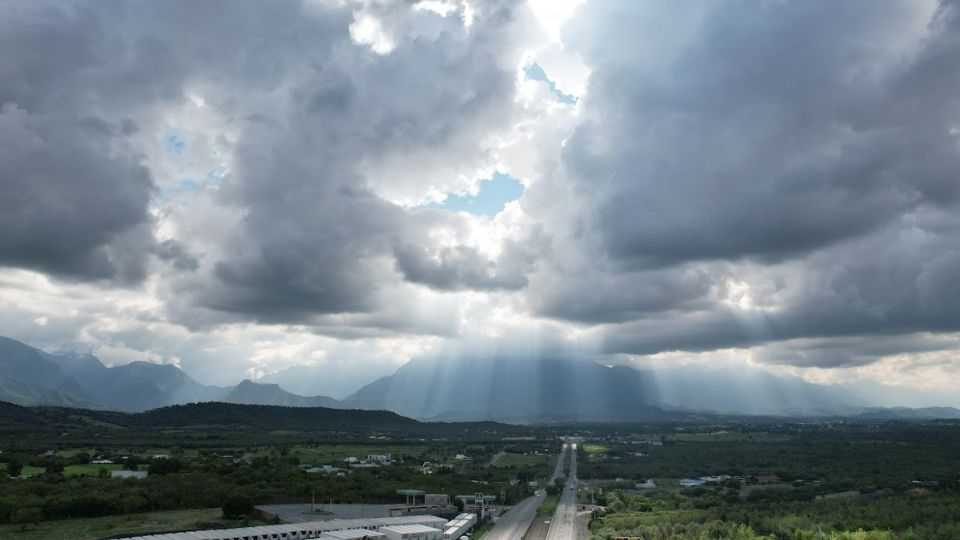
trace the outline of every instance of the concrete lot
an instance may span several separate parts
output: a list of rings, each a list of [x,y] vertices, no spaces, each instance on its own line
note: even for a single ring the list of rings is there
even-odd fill
[[[309,504],[290,504],[258,505],[257,508],[279,515],[282,521],[290,523],[297,523],[313,521],[321,521],[333,519],[355,519],[377,517],[390,517],[389,508],[396,505],[352,504],[336,504],[316,505],[317,513],[309,513],[310,508]]]

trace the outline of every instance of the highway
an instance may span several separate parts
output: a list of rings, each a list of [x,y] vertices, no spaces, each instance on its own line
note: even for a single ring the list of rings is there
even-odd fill
[[[494,526],[483,536],[483,540],[522,540],[536,515],[537,511],[546,498],[545,490],[539,490],[534,496],[524,499],[498,518]],[[561,475],[567,451],[566,445],[564,445],[550,480],[551,483]]]
[[[546,498],[546,493],[541,489],[536,495],[527,498],[515,505],[508,511],[499,517],[493,527],[483,536],[483,540],[521,540],[535,518],[537,510]]]
[[[578,500],[577,459],[576,443],[570,443],[571,453],[569,473],[555,513],[551,521],[546,540],[576,540],[579,536],[579,529],[577,520]]]

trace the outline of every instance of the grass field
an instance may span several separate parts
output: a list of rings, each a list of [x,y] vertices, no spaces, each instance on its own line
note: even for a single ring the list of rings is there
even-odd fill
[[[609,450],[607,447],[602,445],[590,443],[585,443],[583,446],[585,452],[589,454],[598,454],[605,453]]]
[[[618,514],[612,514],[604,519],[604,523],[612,527],[628,529],[644,525],[653,525],[663,523],[686,523],[701,519],[707,514],[702,510],[663,510],[665,511],[643,512],[630,512]]]
[[[66,448],[68,449],[57,450],[55,454],[60,457],[69,458],[81,453],[85,453],[91,456],[96,456],[98,452],[97,450],[90,448]]]
[[[47,470],[42,467],[35,467],[26,465],[22,467],[21,476],[32,476],[42,474]],[[0,463],[0,474],[6,474],[6,463]]]
[[[92,540],[122,533],[127,533],[171,531],[197,528],[199,523],[204,525],[217,524],[240,526],[239,522],[222,520],[220,509],[204,509],[136,514],[131,515],[43,522],[37,526],[28,526],[26,532],[21,532],[19,525],[0,525],[0,538],[7,540]]]
[[[559,496],[548,496],[544,501],[538,511],[538,514],[546,516],[551,516],[555,513],[557,506],[559,502]]]
[[[788,435],[760,432],[747,432],[721,431],[723,432],[705,433],[694,433],[676,434],[669,436],[669,440],[692,442],[733,442],[742,441],[765,442],[786,442],[793,439]]]
[[[505,454],[496,464],[497,467],[515,467],[538,466],[544,466],[544,468],[551,463],[552,459],[550,455],[544,454],[539,455],[533,454]]]
[[[64,468],[64,476],[72,477],[75,476],[98,476],[100,469],[104,469],[108,471],[124,469],[122,464],[87,464],[85,465],[69,465]]]

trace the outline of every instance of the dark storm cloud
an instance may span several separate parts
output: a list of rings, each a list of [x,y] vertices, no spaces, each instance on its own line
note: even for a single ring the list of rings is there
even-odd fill
[[[131,120],[115,114],[113,101],[124,89],[123,84],[155,68],[156,52],[147,43],[122,53],[105,45],[98,19],[86,10],[40,3],[6,3],[0,6],[0,221],[0,265],[29,268],[69,278],[135,281],[145,276],[145,258],[150,252],[152,240],[151,221],[147,208],[154,182],[127,139],[137,128]]]
[[[784,364],[805,367],[846,367],[868,365],[889,356],[905,354],[913,355],[941,351],[960,351],[960,344],[957,340],[924,333],[911,335],[852,337],[795,341],[782,344],[775,344],[761,349],[756,357],[760,361],[773,364]],[[933,362],[950,363],[950,358],[933,359]]]
[[[526,277],[521,268],[516,268],[517,272],[504,275],[504,271],[499,273],[495,262],[486,258],[475,249],[467,246],[442,247],[434,257],[425,248],[411,245],[404,245],[397,248],[395,252],[397,265],[408,281],[427,285],[433,288],[444,290],[477,289],[517,289],[527,285]]]
[[[648,4],[599,1],[581,15],[613,39],[597,40],[594,34],[584,47],[588,63],[594,66],[584,121],[565,147],[565,161],[572,177],[590,197],[588,210],[609,256],[629,267],[671,266],[685,261],[750,257],[776,261],[871,232],[919,204],[955,204],[960,158],[950,128],[960,113],[960,100],[940,89],[957,87],[958,66],[944,63],[947,54],[958,55],[955,13],[944,13],[919,52],[891,44],[890,35],[904,34],[914,2],[891,2],[881,11],[871,2],[742,2],[705,5],[687,41],[659,54],[628,55],[624,50],[659,51],[656,35],[635,31],[634,22],[650,15]],[[656,16],[679,16],[670,9]]]
[[[930,10],[918,2],[889,2],[879,11],[872,2],[755,2],[659,4],[599,0],[588,5],[568,27],[568,42],[592,69],[587,95],[581,99],[583,119],[564,146],[557,176],[530,190],[526,208],[560,239],[548,270],[530,279],[530,303],[538,314],[589,324],[606,323],[599,332],[609,353],[651,354],[667,351],[701,351],[766,344],[799,340],[960,331],[960,293],[955,276],[960,274],[960,73],[960,16],[954,1]],[[783,355],[783,362],[801,365],[852,365],[877,359],[850,349],[850,354]],[[741,305],[735,289],[741,286],[751,300]],[[563,192],[567,205],[552,203]]]
[[[0,264],[29,268],[69,277],[93,279],[118,278],[125,281],[140,279],[144,273],[143,260],[152,239],[147,206],[153,185],[149,173],[132,155],[112,155],[111,145],[124,143],[118,127],[97,120],[62,116],[57,113],[31,112],[10,101],[0,109],[0,184],[3,194],[0,198]]]
[[[680,270],[662,270],[621,273],[615,271],[554,276],[537,281],[531,287],[530,294],[534,310],[548,317],[591,323],[622,322],[650,316],[663,316],[663,312],[679,312],[699,309],[711,306],[707,298],[713,279],[704,269],[688,268]]]
[[[194,271],[198,269],[199,265],[199,261],[197,257],[188,252],[186,248],[179,242],[172,239],[168,239],[158,244],[156,254],[162,260],[171,264],[179,270],[190,271]]]
[[[768,310],[745,310],[723,305],[675,318],[666,317],[635,321],[609,328],[605,348],[610,352],[646,354],[672,350],[704,351],[728,347],[745,347],[801,338],[830,338],[846,336],[890,335],[930,332],[954,332],[960,330],[960,263],[960,219],[934,213],[930,215],[912,215],[876,235],[852,244],[839,245],[818,253],[795,268],[782,269],[792,284],[778,301],[776,308]],[[836,365],[855,363],[858,356],[837,354],[831,358]],[[808,363],[824,364],[829,359],[821,354]],[[775,273],[767,279],[777,280]]]

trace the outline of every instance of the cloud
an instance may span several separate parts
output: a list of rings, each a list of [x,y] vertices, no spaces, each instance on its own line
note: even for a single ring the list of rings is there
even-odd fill
[[[958,331],[956,287],[945,277],[959,271],[957,224],[960,100],[941,89],[955,88],[959,70],[944,60],[959,52],[960,18],[953,3],[898,2],[882,13],[856,0],[829,6],[799,2],[716,4],[691,2],[677,9],[642,3],[599,0],[582,9],[567,27],[565,39],[592,70],[577,126],[565,142],[553,176],[532,185],[521,202],[531,219],[553,233],[550,257],[530,279],[529,302],[535,313],[593,326],[589,331],[603,340],[605,352],[648,355],[666,351],[707,351],[809,338]]]
[[[666,350],[704,351],[716,348],[743,347],[801,338],[911,334],[919,332],[954,332],[960,329],[960,315],[954,307],[960,304],[960,292],[953,277],[960,272],[960,248],[957,244],[960,222],[955,218],[945,221],[939,211],[928,214],[909,215],[876,235],[821,251],[805,259],[775,266],[757,266],[745,280],[754,286],[745,305],[715,296],[711,308],[672,317],[662,317],[639,320],[608,328],[607,347],[608,351],[648,354]],[[858,356],[852,352],[847,355],[837,354],[832,361],[838,365],[846,364]],[[828,360],[822,358],[813,364],[821,365]]]
[[[749,3],[701,8],[691,37],[660,55],[610,59],[594,35],[586,57],[594,67],[584,119],[565,147],[564,160],[572,180],[590,201],[587,211],[608,255],[629,268],[668,266],[690,261],[752,257],[770,260],[789,258],[847,239],[865,235],[919,204],[932,203],[931,192],[959,164],[955,138],[948,135],[949,122],[958,112],[957,99],[936,100],[937,114],[891,116],[888,111],[911,106],[927,89],[901,96],[897,91],[938,44],[951,36],[947,25],[900,47],[886,41],[891,32],[902,32],[922,6],[914,2],[898,3],[882,14],[857,1],[830,6],[792,2],[759,5]],[[656,48],[653,37],[635,31],[632,21],[644,16],[665,17],[641,4],[627,8],[621,2],[599,2],[583,16],[602,19],[596,24],[621,47]],[[929,88],[948,83],[954,75],[947,69],[939,81],[930,81]],[[900,60],[922,47],[906,70]]]
[[[759,362],[810,369],[856,369],[913,351],[940,352],[940,337],[960,332],[960,180],[960,9],[955,2],[894,0],[880,10],[867,0],[657,4],[622,0],[523,4],[511,1],[389,2],[244,1],[91,3],[40,1],[0,6],[0,315],[19,335],[109,346],[175,360],[219,382],[251,370],[260,375],[323,351],[354,350],[384,366],[394,354],[471,354],[475,350],[562,350],[589,343],[574,356],[751,351]],[[518,179],[524,189],[492,202],[486,216],[446,211],[497,172]],[[301,345],[284,355],[268,355],[288,334]],[[251,366],[244,331],[265,343]]]
[[[152,237],[148,204],[153,188],[151,174],[125,146],[124,127],[94,117],[70,116],[59,113],[25,109],[17,103],[8,101],[0,107],[0,184],[4,193],[0,205],[0,264],[35,269],[74,279],[137,281],[145,276],[145,258],[150,253]]]

